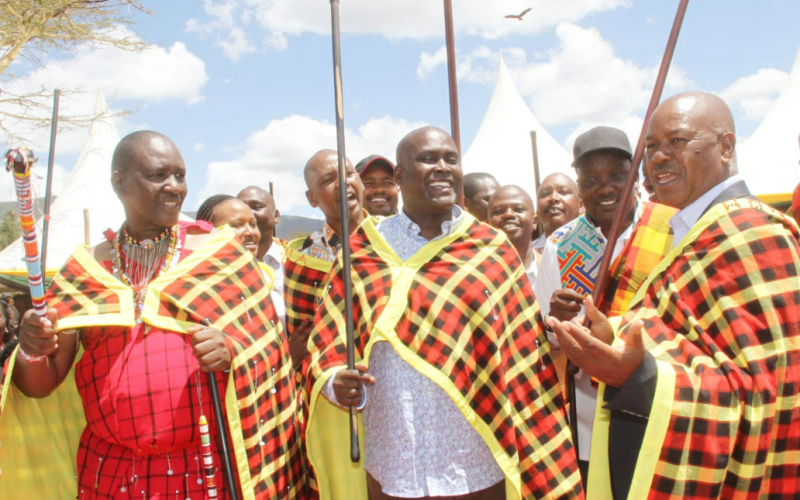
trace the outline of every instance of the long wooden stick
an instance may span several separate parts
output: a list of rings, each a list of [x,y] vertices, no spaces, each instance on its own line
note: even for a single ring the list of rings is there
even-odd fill
[[[219,454],[221,458],[226,481],[228,486],[227,490],[231,500],[239,500],[236,478],[235,477],[231,460],[231,454],[228,445],[229,434],[224,415],[215,372],[207,372],[207,381],[212,404],[219,443]],[[214,327],[209,319],[204,318],[199,322],[208,328]],[[193,312],[187,310],[191,315],[196,316]]]
[[[534,185],[535,189],[534,194],[535,199],[538,195],[538,191],[540,187],[541,183],[539,165],[538,150],[537,135],[536,131],[530,131],[532,146],[533,163],[534,173]]]
[[[645,138],[650,119],[661,98],[679,35],[688,5],[688,0],[680,0],[677,12],[662,60],[634,154],[627,180],[618,209],[614,218],[599,271],[592,295],[595,302],[599,307],[609,282],[609,271],[614,249],[622,231],[623,220],[633,199],[633,189],[638,177],[638,171],[643,155]],[[570,409],[570,425],[577,454],[578,438],[577,415],[575,387],[575,374],[578,370],[577,366],[570,362],[567,370],[568,374]],[[587,317],[586,326],[590,324]]]
[[[274,204],[274,185],[272,181],[270,181],[269,184],[269,193],[273,198],[273,202]],[[273,227],[273,237],[277,237],[277,229],[275,225]]]
[[[42,239],[41,262],[43,277],[46,275],[46,263],[49,228],[52,185],[56,139],[59,113],[60,89],[55,89],[54,96],[53,110],[51,123],[50,146],[48,160],[48,166],[46,182],[45,202],[42,235]]]
[[[345,134],[343,110],[343,94],[341,60],[341,44],[339,14],[339,0],[330,0],[331,8],[333,52],[335,96],[339,188],[339,198],[341,225],[342,253],[345,305],[345,314],[348,370],[355,370],[354,336],[352,292],[351,259],[349,241],[350,234],[347,186],[345,144]],[[360,454],[357,424],[357,415],[354,407],[349,408],[351,462],[356,463],[360,462]]]
[[[614,248],[622,231],[623,221],[629,207],[633,200],[633,191],[638,175],[639,167],[643,157],[645,138],[651,117],[661,98],[679,35],[688,5],[689,0],[681,0],[676,15],[661,64],[653,91],[633,157],[630,170],[619,207],[620,207],[615,215],[603,258],[598,273],[598,277],[593,290],[593,298],[598,306],[606,290],[609,280],[608,276]]]
[[[456,144],[460,156],[462,154],[460,135],[459,112],[457,80],[456,67],[456,59],[453,18],[452,0],[444,0],[445,27],[447,58],[450,105],[451,127],[451,135]]]

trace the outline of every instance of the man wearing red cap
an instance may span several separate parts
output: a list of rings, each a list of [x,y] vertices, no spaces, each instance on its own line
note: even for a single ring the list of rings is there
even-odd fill
[[[398,198],[399,188],[394,179],[394,165],[386,158],[376,155],[371,155],[359,162],[355,167],[361,178],[364,188],[364,207],[370,215],[386,217],[396,215],[398,210]]]

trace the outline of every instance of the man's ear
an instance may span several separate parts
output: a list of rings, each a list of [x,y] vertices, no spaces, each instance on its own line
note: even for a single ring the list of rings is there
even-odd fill
[[[124,193],[123,184],[123,174],[117,170],[113,170],[112,173],[111,180],[112,186],[116,194],[120,195]]]
[[[274,222],[275,225],[278,225],[280,221],[280,213],[278,209],[275,209]]]
[[[403,168],[402,165],[396,165],[394,173],[394,178],[396,183],[400,188],[402,185]]]
[[[317,203],[316,198],[313,193],[309,190],[308,189],[305,193],[308,201],[312,208],[318,208],[319,204]]]
[[[736,139],[735,135],[731,132],[726,132],[721,138],[720,142],[722,146],[722,159],[726,166],[730,167],[735,154],[735,149]]]

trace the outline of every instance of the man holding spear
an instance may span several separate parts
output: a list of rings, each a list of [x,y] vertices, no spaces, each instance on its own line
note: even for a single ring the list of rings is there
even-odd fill
[[[142,131],[125,136],[116,147],[112,161],[112,185],[125,209],[126,219],[118,232],[107,231],[107,241],[93,248],[79,247],[55,278],[46,298],[48,308],[44,318],[28,312],[20,328],[20,344],[11,371],[20,405],[28,398],[45,398],[73,374],[86,419],[67,426],[53,426],[62,413],[55,409],[41,428],[22,432],[31,439],[48,440],[47,430],[83,431],[71,457],[78,486],[71,494],[80,500],[120,498],[232,498],[293,499],[301,497],[304,485],[298,433],[295,424],[297,398],[286,338],[257,263],[229,230],[215,231],[206,223],[179,223],[180,209],[187,191],[185,164],[175,144],[161,133]],[[0,483],[16,499],[37,485],[10,484]],[[221,407],[217,386],[225,393],[225,409]],[[22,453],[5,444],[4,453]],[[218,472],[224,464],[225,478]]]
[[[605,383],[599,389],[607,405],[597,408],[588,490],[602,498],[716,499],[795,498],[800,494],[800,438],[797,431],[800,420],[800,372],[796,368],[800,353],[800,232],[796,222],[754,199],[735,172],[735,128],[729,107],[715,95],[695,92],[669,98],[654,111],[646,136],[646,167],[660,201],[681,210],[669,221],[674,231],[674,248],[646,279],[624,317],[608,319],[587,300],[591,331],[577,324],[549,319],[567,356],[588,373]]]
[[[338,260],[332,274],[330,288],[315,318],[308,383],[310,406],[308,441],[310,462],[314,465],[323,499],[333,498],[344,477],[326,468],[325,449],[315,443],[321,434],[320,413],[332,407],[325,399],[348,408],[363,406],[365,465],[370,498],[377,499],[444,497],[463,500],[583,498],[579,475],[546,338],[534,334],[537,308],[520,259],[505,235],[475,219],[456,205],[461,193],[460,157],[453,139],[441,129],[428,127],[413,131],[398,144],[396,175],[405,206],[399,215],[378,222],[368,218],[350,238],[352,271]],[[354,323],[357,369],[347,369],[345,327],[349,315]],[[353,278],[352,314],[347,313],[345,276]],[[365,402],[363,384],[369,385]]]

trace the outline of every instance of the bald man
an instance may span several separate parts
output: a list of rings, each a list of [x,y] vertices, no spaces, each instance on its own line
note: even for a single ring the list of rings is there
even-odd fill
[[[104,499],[124,497],[164,498],[179,490],[181,498],[206,498],[205,474],[218,485],[219,498],[229,498],[229,491],[240,490],[244,498],[293,500],[305,497],[295,380],[288,362],[288,342],[268,299],[267,284],[253,257],[228,229],[216,231],[208,223],[180,221],[181,206],[187,193],[187,170],[177,146],[161,133],[140,130],[121,139],[112,156],[110,182],[126,213],[118,232],[106,231],[106,241],[90,249],[81,244],[55,277],[45,297],[49,307],[45,318],[31,310],[24,316],[19,333],[19,347],[10,368],[16,396],[9,400],[25,406],[8,408],[0,422],[0,436],[24,436],[0,452],[0,466],[6,475],[0,483],[1,498],[65,498]],[[232,446],[224,451],[237,466],[236,485],[223,480],[220,441],[212,438],[210,446],[202,446],[198,417],[205,414],[212,429],[225,429]],[[223,400],[227,415],[217,422],[211,403],[211,387],[225,394],[225,386],[232,389]],[[80,419],[72,411],[71,399],[77,397]],[[21,409],[32,403],[41,404],[37,411]],[[218,466],[198,470],[208,459]],[[67,462],[59,464],[58,457],[70,453]],[[10,430],[17,417],[21,428]]]
[[[306,196],[311,206],[322,210],[326,222],[322,229],[311,234],[301,246],[301,253],[332,263],[341,247],[341,230],[342,224],[340,212],[338,164],[338,153],[334,150],[321,150],[310,158],[304,169],[304,176],[307,187]],[[346,162],[347,196],[347,211],[349,215],[349,227],[352,232],[358,227],[367,215],[362,207],[364,187],[360,178],[349,159]]]
[[[731,110],[720,98],[705,92],[682,93],[663,102],[653,114],[646,136],[647,170],[660,201],[680,210],[670,221],[674,232],[674,248],[646,279],[623,318],[610,321],[587,302],[592,331],[573,323],[548,320],[568,356],[585,371],[604,383],[598,388],[606,404],[598,405],[592,461],[589,490],[617,498],[703,498],[707,499],[796,498],[800,495],[800,400],[797,396],[800,385],[800,298],[800,234],[796,223],[751,196],[744,182],[735,174],[736,138]],[[616,336],[615,347],[606,345]]]
[[[500,188],[500,184],[491,174],[480,172],[467,174],[463,176],[463,183],[465,206],[468,212],[481,222],[488,222],[488,207],[489,201],[494,193]]]
[[[530,196],[521,188],[517,186],[510,185],[502,187],[495,192],[490,201],[488,207],[489,224],[504,232],[522,260],[523,266],[532,287],[535,282],[538,265],[536,261],[531,237],[534,225],[535,213]]]
[[[273,196],[265,189],[255,186],[248,186],[239,192],[236,197],[248,205],[253,212],[258,222],[258,228],[261,235],[261,239],[256,257],[260,260],[264,260],[271,248],[274,240],[275,227],[280,221],[280,213],[276,206]],[[273,249],[273,257],[276,257],[275,251]]]
[[[352,237],[354,310],[358,370],[347,370],[344,343],[344,298],[341,271],[332,273],[330,289],[316,315],[308,387],[312,406],[309,421],[309,456],[319,474],[326,455],[333,458],[330,468],[347,461],[347,440],[336,453],[312,440],[319,430],[319,415],[328,410],[347,416],[327,401],[346,407],[362,406],[365,437],[364,465],[371,500],[444,497],[461,500],[501,500],[507,498],[582,498],[579,476],[545,336],[534,334],[536,306],[519,257],[505,236],[458,208],[462,178],[459,153],[452,138],[442,129],[427,127],[410,132],[397,146],[396,178],[404,201],[399,215],[381,220],[368,219]],[[318,484],[358,484],[343,473]]]

